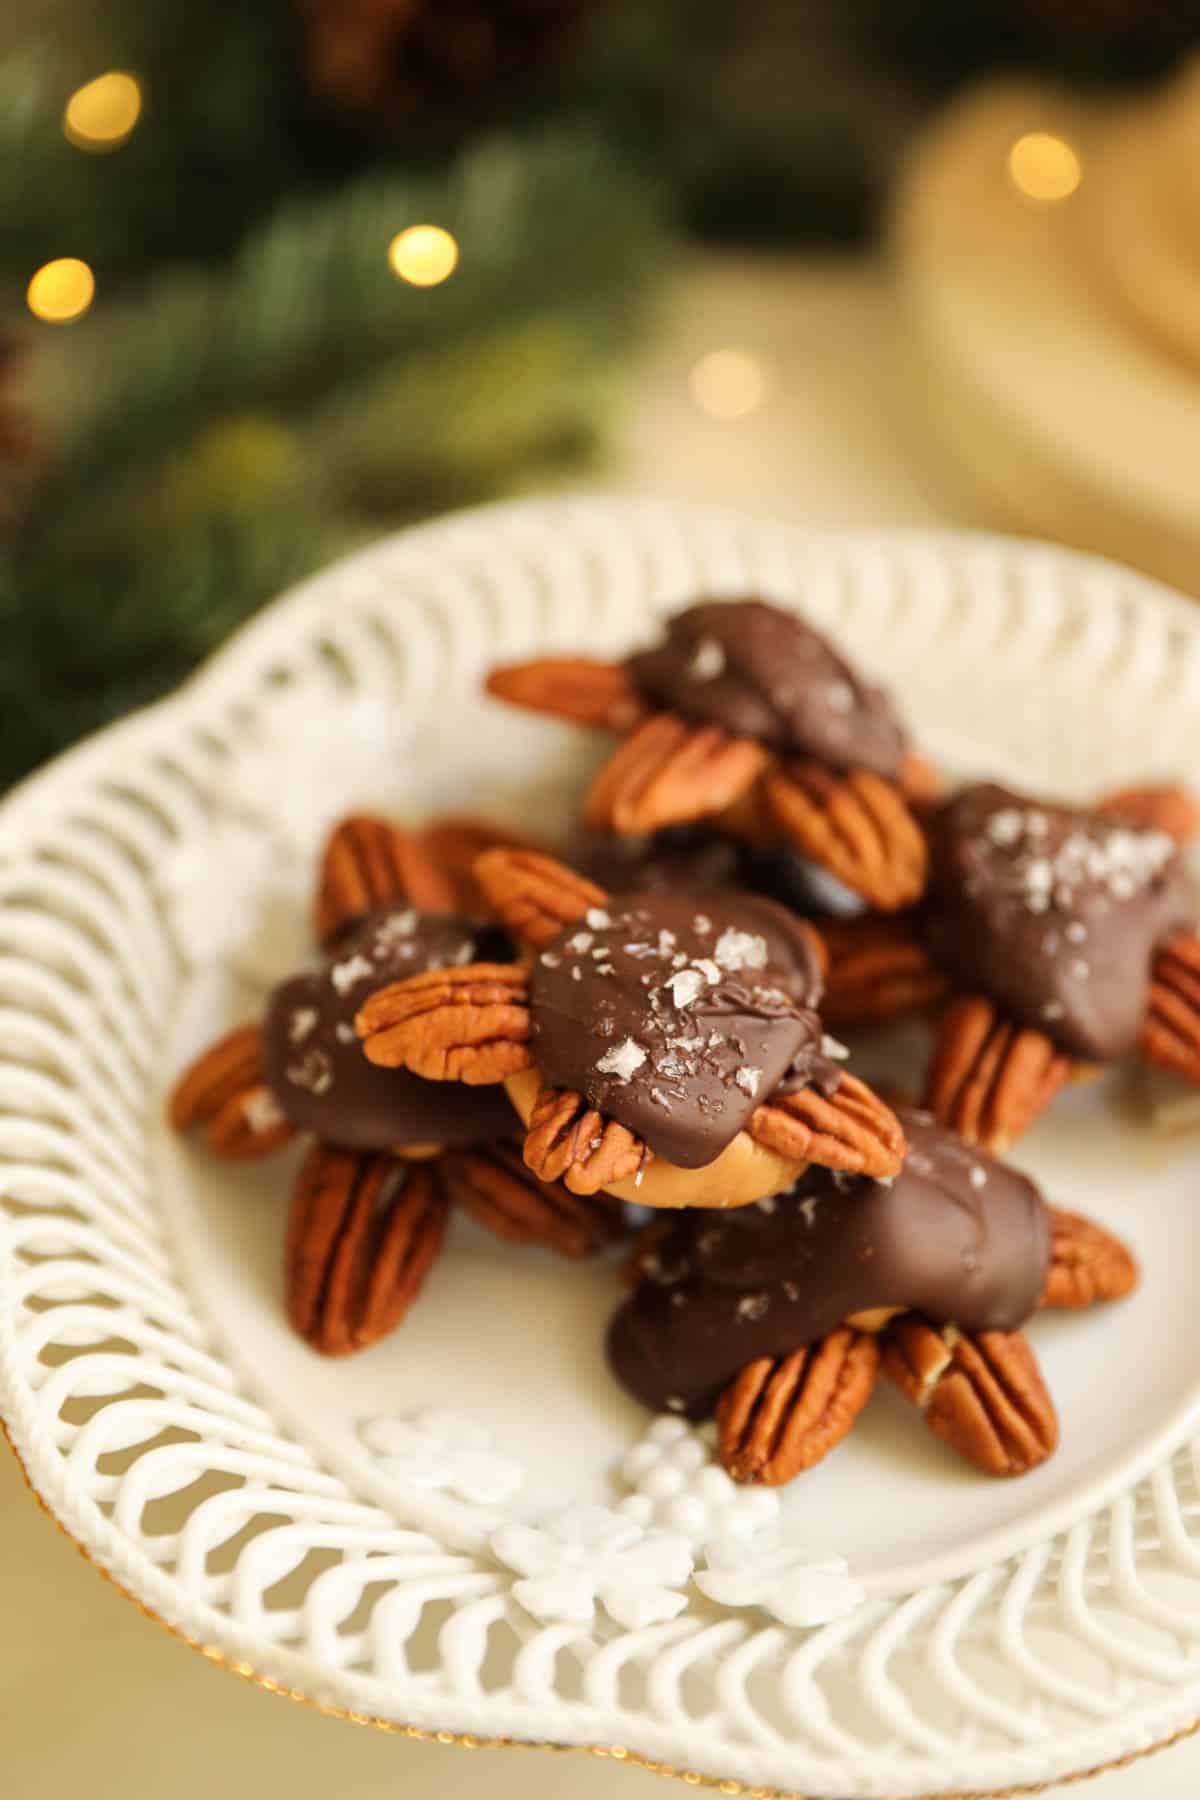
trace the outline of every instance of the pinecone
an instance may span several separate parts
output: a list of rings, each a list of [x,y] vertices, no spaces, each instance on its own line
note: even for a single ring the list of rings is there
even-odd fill
[[[556,57],[587,8],[588,0],[300,0],[304,61],[312,93],[348,115],[394,126],[431,114],[441,122],[457,113],[487,110],[508,86],[528,80]]]
[[[22,365],[28,353],[28,346],[10,333],[0,332],[0,529],[11,525],[22,509],[25,499],[44,463],[44,445],[28,409],[23,402],[19,387]]]
[[[969,6],[958,0],[860,0],[864,48],[883,58],[908,79],[924,70],[941,87],[999,68],[1016,67],[1026,72],[1045,70],[1056,76],[1098,78],[1124,85],[1160,75],[1200,42],[1200,0],[976,0]]]
[[[1195,5],[1187,0],[1020,0],[1019,10],[1040,24],[1072,32],[1092,30],[1117,33],[1129,29],[1162,31],[1174,28],[1196,30],[1199,21]]]

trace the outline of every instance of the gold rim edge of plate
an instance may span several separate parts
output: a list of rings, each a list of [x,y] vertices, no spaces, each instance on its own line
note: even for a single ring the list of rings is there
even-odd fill
[[[23,1482],[38,1507],[89,1566],[142,1615],[211,1664],[265,1691],[321,1715],[413,1741],[472,1750],[487,1748],[581,1754],[633,1766],[656,1776],[677,1780],[687,1786],[747,1800],[837,1800],[837,1796],[804,1795],[794,1791],[701,1774],[651,1759],[623,1746],[563,1744],[433,1730],[357,1711],[321,1700],[261,1673],[254,1666],[198,1639],[164,1618],[99,1563],[86,1545],[71,1532],[38,1489],[2,1415],[0,1432],[15,1460]],[[1200,1733],[1200,1717],[1160,1741],[1055,1780],[988,1790],[970,1790],[922,1796],[918,1800],[1019,1800],[1023,1796],[1043,1794],[1130,1766]]]

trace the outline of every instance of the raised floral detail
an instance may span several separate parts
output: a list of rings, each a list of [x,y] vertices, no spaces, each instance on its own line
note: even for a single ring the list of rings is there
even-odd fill
[[[158,873],[158,884],[178,947],[188,963],[198,967],[228,959],[235,969],[260,985],[269,985],[302,965],[312,950],[307,904],[312,868],[282,851],[260,826],[238,818],[221,818],[201,838],[166,856]]]
[[[359,1429],[361,1440],[374,1454],[379,1471],[398,1482],[425,1489],[450,1492],[471,1503],[486,1506],[502,1505],[519,1489],[524,1475],[519,1463],[492,1450],[489,1431],[468,1419],[448,1411],[426,1410],[408,1417],[375,1417],[362,1422]]]
[[[852,1613],[866,1597],[862,1586],[853,1578],[844,1559],[811,1560],[801,1545],[766,1536],[755,1541],[736,1537],[716,1538],[704,1546],[705,1567],[694,1574],[695,1585],[708,1599],[730,1608],[758,1607],[783,1624],[795,1627],[815,1627]]]
[[[507,1523],[492,1534],[491,1546],[498,1559],[522,1578],[513,1584],[514,1598],[538,1620],[589,1624],[599,1603],[615,1622],[631,1630],[674,1618],[687,1607],[686,1595],[678,1590],[687,1581],[693,1566],[693,1548],[681,1534],[645,1529],[634,1520],[604,1507],[576,1505],[537,1525]]]
[[[260,823],[281,845],[307,859],[316,853],[331,827],[342,817],[368,805],[377,810],[403,798],[403,750],[408,728],[402,711],[375,698],[361,697],[321,712],[319,725],[314,720],[311,694],[272,709],[270,731],[240,746],[219,793],[222,810]]]
[[[664,1415],[656,1418],[620,1464],[619,1477],[631,1492],[618,1503],[617,1511],[644,1527],[653,1526],[680,1533],[697,1546],[710,1539],[726,1537],[747,1538],[777,1522],[780,1504],[778,1494],[771,1488],[737,1485],[715,1460],[712,1427],[694,1427],[678,1416]]]
[[[394,710],[366,698],[334,710],[319,730],[313,728],[310,699],[273,711],[271,730],[245,742],[214,783],[212,816],[207,831],[166,857],[156,879],[181,953],[194,967],[227,960],[239,974],[260,986],[271,986],[302,965],[313,949],[310,904],[314,857],[335,821],[367,801],[382,805],[381,772],[403,768],[402,741]]]

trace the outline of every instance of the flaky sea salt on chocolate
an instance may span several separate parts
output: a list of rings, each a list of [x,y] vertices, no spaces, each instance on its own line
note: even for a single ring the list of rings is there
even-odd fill
[[[539,1070],[548,1084],[573,1091],[640,1138],[654,1154],[681,1167],[700,1167],[713,1160],[751,1117],[756,1105],[783,1077],[818,1078],[827,1085],[839,1077],[820,1054],[821,1024],[811,1005],[820,981],[810,936],[786,910],[753,896],[705,894],[702,912],[685,895],[618,893],[588,915],[587,930],[567,926],[542,953],[530,979],[532,1030]]]
[[[1114,1062],[1136,1047],[1147,1007],[1151,958],[1166,936],[1195,924],[1197,898],[1177,845],[1166,832],[1139,828],[1092,811],[1031,801],[994,783],[965,788],[941,809],[931,832],[931,881],[921,920],[930,951],[963,992],[987,995],[1015,1020],[1046,1032],[1065,1052],[1087,1061]]]
[[[615,1046],[598,1059],[595,1066],[600,1073],[614,1075],[619,1081],[628,1082],[647,1060],[647,1050],[631,1037],[626,1037],[619,1045]]]

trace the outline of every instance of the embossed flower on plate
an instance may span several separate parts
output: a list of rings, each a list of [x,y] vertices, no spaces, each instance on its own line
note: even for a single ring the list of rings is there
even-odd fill
[[[378,1470],[396,1481],[424,1489],[449,1492],[470,1503],[487,1506],[502,1505],[522,1485],[523,1471],[518,1462],[492,1450],[490,1432],[468,1419],[452,1412],[432,1409],[407,1417],[375,1417],[362,1422],[358,1431],[363,1442],[376,1458]]]
[[[616,1623],[633,1630],[676,1617],[688,1604],[683,1588],[693,1568],[692,1546],[681,1534],[645,1529],[635,1521],[604,1507],[580,1505],[565,1510],[538,1525],[505,1524],[492,1535],[491,1546],[497,1558],[521,1577],[513,1586],[514,1597],[534,1618],[590,1624],[598,1602]]]
[[[704,1546],[705,1567],[694,1575],[695,1585],[707,1598],[730,1608],[758,1607],[783,1624],[802,1628],[825,1624],[854,1612],[865,1598],[865,1592],[842,1558],[812,1560],[802,1545],[765,1535],[750,1541],[732,1536],[715,1538]]]
[[[393,711],[367,697],[333,710],[314,727],[310,696],[272,712],[270,727],[244,745],[212,794],[213,810],[207,831],[164,858],[158,880],[179,946],[188,963],[199,967],[227,957],[239,975],[259,986],[271,986],[301,965],[311,949],[309,903],[313,859],[332,824],[362,800],[379,800],[385,772],[402,767],[403,735]]]
[[[779,1516],[779,1495],[771,1488],[737,1485],[715,1460],[712,1427],[694,1427],[678,1416],[664,1415],[654,1419],[620,1465],[619,1479],[632,1491],[618,1503],[617,1511],[644,1527],[654,1526],[681,1533],[697,1546],[712,1538],[729,1537],[746,1538],[774,1523]]]

